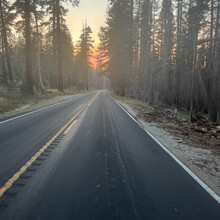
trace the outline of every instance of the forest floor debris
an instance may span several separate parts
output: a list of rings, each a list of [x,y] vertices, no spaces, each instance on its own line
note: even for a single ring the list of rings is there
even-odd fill
[[[189,121],[189,114],[183,110],[179,110],[175,108],[167,107],[160,103],[156,103],[155,105],[151,106],[143,102],[138,101],[117,96],[110,94],[115,98],[136,118],[137,118],[142,125],[177,157],[189,168],[202,180],[220,196],[220,127],[215,125],[202,116],[195,116],[192,124]]]

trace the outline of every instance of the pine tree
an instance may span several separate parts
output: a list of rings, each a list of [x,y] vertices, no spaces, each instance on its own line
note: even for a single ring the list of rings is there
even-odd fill
[[[13,14],[8,11],[9,7],[9,2],[5,0],[0,0],[0,22],[1,26],[2,44],[3,42],[2,47],[4,47],[5,51],[6,61],[7,61],[8,77],[9,81],[13,82],[13,78],[14,79],[12,70],[10,54],[9,49],[8,38],[8,34],[9,24],[10,26],[12,19],[13,21]]]
[[[161,58],[160,56],[161,62],[162,71],[161,82],[161,86],[163,89],[162,93],[166,96],[162,98],[165,99],[163,100],[171,104],[172,100],[172,92],[173,94],[172,87],[172,79],[173,79],[171,75],[172,56],[172,52],[174,41],[173,39],[174,35],[174,26],[173,21],[174,23],[174,17],[172,7],[172,1],[170,0],[163,0],[162,4],[162,8],[160,14],[161,34],[160,39],[161,37]]]
[[[33,85],[32,66],[31,38],[31,13],[33,12],[32,3],[34,2],[27,0],[16,0],[12,6],[12,8],[10,9],[16,10],[16,16],[21,15],[24,20],[16,22],[18,23],[22,22],[24,25],[25,35],[24,33],[25,38],[25,42],[26,60],[26,76],[27,88],[27,92],[32,95],[34,94]]]
[[[82,81],[84,85],[84,89],[88,90],[88,70],[91,66],[90,59],[93,53],[93,45],[94,41],[93,41],[91,36],[92,32],[91,28],[86,24],[85,25],[82,30],[82,33],[80,37],[80,41],[78,43],[78,48],[79,46],[78,53],[79,61],[77,62],[80,62],[80,66],[82,77]]]
[[[147,98],[147,92],[149,87],[150,75],[150,69],[151,43],[151,21],[152,13],[150,0],[144,0],[141,9],[141,15],[140,34],[140,56],[139,75],[139,83],[141,87],[142,93],[141,97],[144,102]]]
[[[54,36],[56,36],[56,43],[57,54],[58,72],[58,89],[61,93],[62,92],[64,91],[63,78],[63,68],[62,49],[62,37],[61,22],[61,18],[64,13],[65,15],[66,10],[63,8],[62,3],[67,1],[64,0],[49,0],[44,3],[48,4],[50,10],[52,10],[53,18],[53,31],[54,31],[56,26],[56,35],[54,33]],[[79,0],[68,0],[72,5],[74,7],[78,6],[79,4]],[[54,50],[55,52],[55,48],[54,46]],[[55,23],[56,21],[56,25]]]
[[[196,94],[195,87],[195,75],[196,69],[197,57],[198,49],[197,51],[198,44],[198,40],[199,32],[202,27],[201,22],[204,16],[204,12],[206,4],[205,1],[197,0],[194,4],[193,0],[190,0],[189,4],[188,19],[188,46],[187,50],[188,54],[188,66],[191,73],[191,82],[190,109],[190,114],[191,120],[192,122],[193,112],[197,111],[196,107],[196,103],[195,92]]]
[[[133,21],[133,5],[133,1],[127,0],[115,1],[109,1],[110,8],[109,8],[107,20],[107,27],[100,30],[105,30],[105,35],[106,35],[105,39],[107,39],[107,44],[109,49],[107,57],[108,63],[107,70],[112,81],[112,84],[116,93],[121,95],[125,95],[130,86],[129,87],[130,81],[129,83],[130,74],[133,64],[133,41],[131,31],[132,33]]]
[[[36,41],[37,53],[36,51],[37,59],[38,71],[37,75],[38,80],[38,84],[40,88],[41,92],[45,93],[45,90],[42,79],[41,62],[40,55],[40,51],[39,46],[40,48],[40,42],[39,23],[39,19],[41,19],[41,21],[44,14],[44,12],[42,11],[38,11],[37,8],[40,3],[42,6],[41,0],[33,0],[33,9],[35,21],[36,35]]]

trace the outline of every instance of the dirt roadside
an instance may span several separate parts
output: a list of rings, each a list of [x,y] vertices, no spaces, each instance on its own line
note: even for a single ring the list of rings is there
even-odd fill
[[[87,92],[83,91],[78,93],[67,94],[59,95],[43,96],[39,99],[35,97],[34,96],[33,101],[31,98],[24,101],[22,100],[19,102],[18,100],[16,104],[17,106],[13,110],[5,111],[0,111],[0,120],[3,120],[7,118],[27,112],[33,111],[59,102],[67,100],[75,96],[76,96],[87,93]],[[12,102],[15,100],[10,100],[8,101]],[[2,98],[0,96],[0,103]],[[7,103],[7,98],[5,98],[5,99]],[[93,91],[88,91],[88,92],[92,92]]]

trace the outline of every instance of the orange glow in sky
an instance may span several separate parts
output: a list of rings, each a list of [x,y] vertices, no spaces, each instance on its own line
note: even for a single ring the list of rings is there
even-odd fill
[[[91,68],[96,69],[97,65],[95,57],[90,57],[89,61],[90,61],[92,65],[91,64]]]
[[[93,32],[92,35],[94,41],[95,39],[95,45],[99,44],[98,43],[98,37],[97,35],[99,31],[100,26],[101,26],[105,25],[105,21],[107,5],[108,0],[80,0],[80,4],[79,7],[73,8],[70,3],[66,4],[69,10],[66,19],[69,30],[70,29],[73,39],[74,44],[77,42],[81,34],[82,27],[82,23],[86,21],[87,21],[87,23],[91,28]]]
[[[92,39],[95,40],[94,45],[94,52],[93,56],[96,56],[95,49],[99,43],[98,34],[100,27],[105,25],[107,6],[108,0],[80,0],[80,3],[79,7],[77,7],[73,8],[70,3],[69,3],[64,6],[68,7],[69,12],[67,14],[66,20],[72,36],[74,44],[78,41],[82,31],[83,23],[87,22],[87,23],[91,28],[93,33],[92,34]],[[90,60],[93,69],[96,69],[96,65],[97,66],[95,57],[91,57]]]

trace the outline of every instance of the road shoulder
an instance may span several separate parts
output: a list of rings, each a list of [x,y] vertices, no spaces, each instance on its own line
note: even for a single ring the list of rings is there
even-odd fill
[[[13,110],[5,112],[0,114],[0,121],[3,121],[17,116],[43,108],[71,99],[78,96],[87,94],[91,92],[93,91],[90,91],[90,92],[86,92],[62,95],[55,96],[50,98],[41,99],[36,102],[33,102],[31,101],[25,104],[22,104],[17,108]]]
[[[117,100],[118,103],[130,114],[136,119],[137,119],[142,126],[163,145],[173,154],[187,167],[197,176],[208,186],[218,195],[220,196],[220,176],[219,172],[220,166],[220,156],[215,154],[214,152],[210,150],[197,147],[184,142],[183,140],[160,127],[159,127],[157,123],[149,123],[143,120],[143,118],[139,117],[138,112],[133,108],[129,105],[121,101]]]

